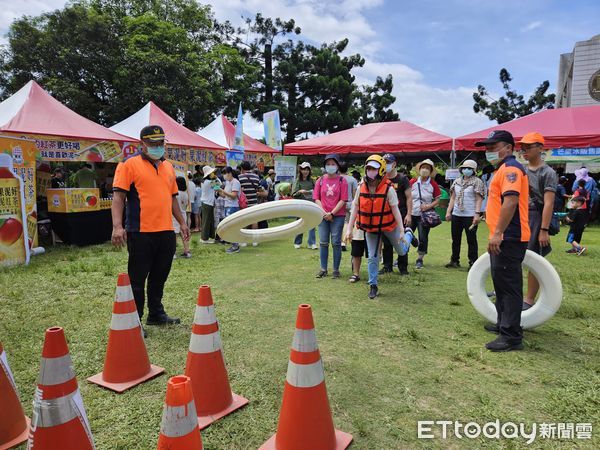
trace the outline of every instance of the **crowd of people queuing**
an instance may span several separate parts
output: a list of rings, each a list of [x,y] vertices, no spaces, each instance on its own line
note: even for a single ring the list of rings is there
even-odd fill
[[[219,222],[242,208],[269,201],[296,198],[315,202],[324,212],[318,228],[318,242],[315,228],[307,231],[308,249],[319,250],[320,265],[316,278],[329,277],[330,246],[332,255],[332,279],[340,278],[342,257],[346,244],[351,247],[351,283],[359,282],[362,259],[366,257],[370,300],[379,296],[378,275],[392,272],[395,264],[400,275],[408,276],[408,254],[411,246],[416,247],[415,270],[424,269],[430,233],[442,220],[436,211],[445,188],[450,195],[444,218],[449,222],[452,241],[447,269],[460,268],[462,234],[466,235],[469,270],[479,256],[477,232],[480,221],[486,220],[490,233],[487,250],[490,254],[496,301],[499,323],[486,325],[486,329],[500,336],[486,347],[496,352],[522,348],[521,312],[533,306],[540,287],[536,278],[529,273],[525,296],[522,287],[521,265],[527,248],[545,257],[551,252],[550,237],[558,232],[561,217],[569,224],[567,253],[582,255],[587,249],[582,243],[585,227],[598,209],[598,185],[585,168],[578,169],[571,183],[564,174],[559,176],[544,160],[544,137],[536,132],[528,133],[517,144],[509,132],[498,130],[476,145],[485,146],[487,165],[481,169],[475,160],[466,159],[459,166],[459,176],[450,182],[438,174],[434,162],[427,158],[415,165],[413,173],[399,166],[395,154],[370,155],[360,169],[347,174],[349,166],[336,154],[327,154],[323,160],[321,177],[314,177],[308,160],[301,163],[294,183],[277,183],[273,168],[263,175],[246,160],[237,169],[195,166],[195,173],[177,177],[171,164],[164,159],[164,132],[153,125],[142,130],[143,152],[118,165],[114,180],[113,225],[113,244],[127,246],[129,253],[129,271],[140,317],[144,306],[144,283],[148,280],[148,325],[178,322],[166,314],[161,302],[163,287],[175,254],[175,235],[180,235],[183,245],[182,257],[190,258],[190,230],[200,232],[200,244],[224,243],[228,254],[238,253],[245,244],[224,242],[216,233]],[[292,242],[296,249],[302,248],[303,234],[298,234]],[[251,225],[254,229],[268,227],[266,221]],[[516,158],[516,149],[528,164],[522,165]],[[126,207],[126,228],[121,220]],[[158,175],[165,183],[153,183]]]

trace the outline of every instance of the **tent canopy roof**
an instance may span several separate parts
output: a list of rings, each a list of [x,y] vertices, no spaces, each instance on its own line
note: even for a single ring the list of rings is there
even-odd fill
[[[600,146],[600,106],[582,106],[545,110],[479,131],[456,138],[457,149],[485,151],[485,147],[474,147],[475,142],[485,139],[492,130],[505,130],[512,133],[517,142],[527,133],[535,131],[541,133],[545,139],[545,147],[550,148],[558,148],[562,147],[573,148],[579,148],[591,146]]]
[[[452,147],[452,139],[448,136],[431,131],[406,121],[396,121],[390,122],[374,123],[286,145],[284,153],[289,155],[300,154],[315,154],[338,153],[342,154],[357,153],[392,153],[405,152],[409,153],[418,152],[449,151]]]
[[[176,146],[183,146],[214,150],[226,150],[223,146],[197,135],[196,133],[182,125],[175,120],[158,107],[154,102],[150,101],[142,108],[132,115],[120,122],[110,127],[111,130],[129,136],[138,138],[142,128],[149,125],[159,125],[164,129],[167,143]]]
[[[0,103],[0,131],[16,133],[58,136],[71,138],[118,141],[128,141],[135,140],[104,127],[76,113],[54,98],[38,84],[32,80],[10,97]]]
[[[224,116],[221,114],[207,126],[197,132],[197,134],[229,149],[233,148],[236,127]],[[244,143],[245,151],[267,153],[279,153],[278,151],[249,136],[244,133]]]

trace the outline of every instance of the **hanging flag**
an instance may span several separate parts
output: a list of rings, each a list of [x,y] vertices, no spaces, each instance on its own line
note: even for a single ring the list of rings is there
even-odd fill
[[[279,110],[274,110],[263,114],[263,119],[265,138],[266,144],[270,147],[281,152],[282,148],[281,131],[280,123]]]
[[[244,146],[243,123],[243,114],[242,105],[240,101],[235,133],[234,140],[233,150],[238,151],[244,153]]]

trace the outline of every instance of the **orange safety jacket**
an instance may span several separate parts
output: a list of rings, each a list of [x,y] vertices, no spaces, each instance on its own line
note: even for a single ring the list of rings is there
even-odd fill
[[[391,208],[387,199],[388,192],[392,185],[388,178],[384,178],[377,187],[375,193],[371,193],[366,182],[361,183],[359,195],[359,208],[357,218],[357,227],[366,232],[374,232],[391,231],[397,226]]]

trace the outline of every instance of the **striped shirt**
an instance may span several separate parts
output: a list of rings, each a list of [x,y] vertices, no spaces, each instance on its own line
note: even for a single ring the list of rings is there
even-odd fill
[[[260,184],[260,178],[255,174],[251,172],[247,172],[239,175],[238,178],[242,190],[246,196],[248,202],[248,206],[254,205],[258,203],[258,197],[257,192],[259,188]]]

